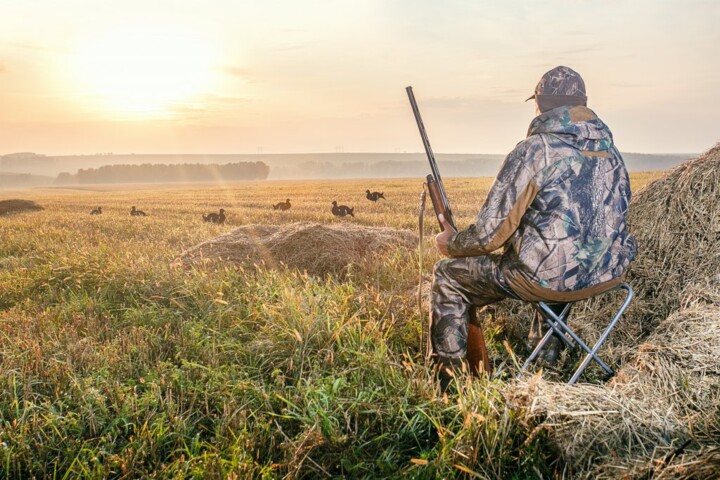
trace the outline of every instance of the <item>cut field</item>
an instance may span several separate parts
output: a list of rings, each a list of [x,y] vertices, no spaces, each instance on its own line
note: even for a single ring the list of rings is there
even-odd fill
[[[499,394],[500,381],[472,383],[462,394],[450,399],[439,397],[420,350],[422,324],[415,294],[418,258],[416,250],[392,250],[361,275],[323,279],[288,270],[234,266],[174,268],[170,265],[182,251],[243,225],[309,222],[364,225],[416,230],[421,183],[419,179],[365,181],[274,181],[221,185],[127,186],[38,189],[2,193],[3,197],[32,200],[44,210],[0,216],[0,422],[0,478],[326,478],[451,478],[455,477],[528,478],[551,474],[553,455],[545,446],[545,436],[520,420]],[[458,225],[471,223],[490,186],[491,178],[446,180]],[[437,226],[427,202],[425,274],[439,257],[431,242]],[[332,200],[355,208],[355,218],[334,219],[330,211]],[[228,219],[222,226],[201,221],[202,214],[224,208]],[[634,191],[661,174],[652,172],[630,175]],[[387,199],[372,203],[365,198],[365,189],[383,191]],[[289,198],[293,207],[286,212],[272,210],[272,205]],[[131,205],[147,213],[146,217],[129,216]],[[507,354],[499,340],[491,346],[496,354]],[[489,334],[501,340],[503,326],[495,326]],[[88,215],[96,206],[103,206],[103,215]]]

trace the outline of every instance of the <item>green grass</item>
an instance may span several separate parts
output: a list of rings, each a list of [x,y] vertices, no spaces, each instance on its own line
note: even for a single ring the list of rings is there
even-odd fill
[[[440,397],[420,350],[421,323],[413,288],[417,278],[417,253],[390,252],[362,279],[352,275],[344,280],[315,278],[294,271],[234,267],[178,269],[169,265],[182,250],[243,224],[299,221],[339,222],[329,212],[331,200],[357,207],[355,223],[415,229],[420,182],[416,180],[380,180],[373,182],[273,182],[211,186],[141,187],[117,186],[107,190],[36,189],[12,194],[39,203],[44,211],[0,217],[0,430],[0,478],[510,478],[532,478],[551,472],[552,453],[546,449],[543,434],[536,435],[502,399],[500,382],[462,380],[459,396]],[[471,222],[490,185],[489,179],[451,179],[447,184],[460,225]],[[203,224],[199,214],[222,207],[228,211],[227,225]],[[430,235],[437,227],[428,214],[426,273],[438,257]],[[365,187],[385,191],[388,202],[373,204],[364,199]],[[289,212],[273,212],[270,205],[289,197],[294,205]],[[129,217],[131,204],[149,213],[148,218]],[[105,207],[103,216],[87,215],[97,204]]]

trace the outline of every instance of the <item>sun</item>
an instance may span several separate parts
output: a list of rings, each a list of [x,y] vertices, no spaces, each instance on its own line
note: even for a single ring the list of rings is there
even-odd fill
[[[168,116],[207,91],[211,86],[214,69],[215,53],[208,42],[195,35],[178,30],[143,27],[134,27],[103,32],[85,43],[77,53],[77,75],[84,93],[117,113],[132,117],[147,117]]]

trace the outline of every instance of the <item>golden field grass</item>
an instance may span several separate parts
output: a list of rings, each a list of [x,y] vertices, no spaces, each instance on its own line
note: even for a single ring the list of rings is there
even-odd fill
[[[544,437],[531,432],[500,399],[493,382],[477,382],[456,400],[439,398],[420,350],[421,319],[412,290],[417,278],[417,252],[393,252],[378,262],[372,278],[316,278],[290,271],[237,267],[176,269],[169,265],[182,250],[243,225],[306,221],[416,229],[421,180],[416,179],[339,181],[275,181],[221,185],[127,185],[2,191],[2,199],[19,198],[36,201],[45,210],[0,217],[0,358],[5,372],[0,381],[0,478],[439,478],[530,478],[550,473],[552,453],[544,449]],[[446,186],[459,226],[469,225],[487,193],[491,179],[447,179]],[[426,216],[426,274],[438,256],[431,245],[437,225],[430,212]],[[355,208],[355,218],[336,219],[329,213],[332,200]],[[205,224],[200,215],[223,208],[228,212],[225,225]],[[661,175],[656,172],[630,175],[634,191]],[[365,199],[365,189],[384,191],[388,200],[375,204]],[[290,197],[292,208],[286,212],[273,211],[271,205]],[[146,212],[148,217],[130,217],[132,205]],[[88,215],[95,206],[103,206],[102,216]]]
[[[224,207],[228,214],[227,227],[253,223],[282,223],[290,221],[315,221],[324,223],[347,220],[334,218],[330,212],[332,200],[355,208],[356,217],[353,221],[363,225],[386,226],[397,228],[416,228],[419,195],[422,190],[422,179],[379,179],[375,180],[335,180],[271,181],[225,184],[149,185],[145,184],[123,185],[105,185],[25,190],[5,190],[2,198],[32,198],[52,213],[85,214],[97,206],[103,206],[105,217],[126,217],[132,204],[149,214],[155,224],[186,226],[195,225],[202,214]],[[449,178],[445,182],[458,224],[464,225],[472,222],[492,182],[492,178]],[[633,191],[638,190],[651,181],[660,177],[663,172],[641,172],[630,175]],[[365,198],[365,189],[383,191],[388,200],[372,203]],[[271,205],[291,198],[292,208],[287,212],[273,211]]]

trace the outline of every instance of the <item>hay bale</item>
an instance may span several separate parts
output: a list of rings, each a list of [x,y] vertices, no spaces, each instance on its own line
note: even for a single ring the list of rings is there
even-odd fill
[[[32,201],[27,200],[15,199],[9,199],[0,201],[0,216],[29,211],[39,211],[44,209]]]
[[[507,392],[508,401],[515,405],[532,421],[551,431],[552,442],[562,454],[563,459],[571,469],[585,469],[589,478],[612,477],[618,472],[607,464],[608,455],[613,455],[610,464],[649,463],[670,452],[686,439],[705,431],[710,439],[720,427],[720,365],[717,361],[720,355],[720,282],[714,285],[705,286],[686,298],[685,307],[660,322],[655,330],[637,349],[632,359],[622,367],[607,386],[589,385],[570,386],[541,380],[537,377],[523,379],[509,386]]]
[[[700,451],[687,454],[682,454],[669,456],[653,461],[631,473],[631,478],[646,479],[669,480],[687,480],[708,479],[717,478],[720,467],[720,447],[704,447]]]
[[[672,170],[664,177],[651,183],[635,195],[630,207],[628,222],[631,230],[638,238],[639,252],[631,267],[629,279],[635,290],[643,320],[651,322],[646,328],[652,329],[652,321],[664,318],[679,307],[681,298],[688,287],[713,279],[720,271],[720,144],[698,158],[685,162]]]
[[[210,261],[230,262],[235,264],[254,265],[263,263],[268,266],[275,267],[281,264],[318,276],[347,274],[350,265],[364,265],[375,256],[393,248],[414,248],[418,239],[411,231],[376,227],[366,227],[352,224],[334,225],[327,225],[315,223],[292,223],[280,225],[247,225],[186,250],[176,259],[176,263],[186,265]]]

